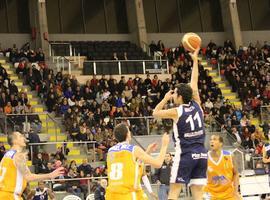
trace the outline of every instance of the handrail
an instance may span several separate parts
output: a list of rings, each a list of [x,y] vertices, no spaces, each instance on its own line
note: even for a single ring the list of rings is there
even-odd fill
[[[46,115],[49,113],[47,112],[42,112],[38,113],[23,113],[25,114],[19,113],[18,114],[16,113],[17,114],[13,113],[9,114],[4,114],[7,116],[19,116],[24,115],[22,116],[29,115]]]
[[[46,145],[50,144],[48,145],[53,144],[60,144],[58,143],[65,144],[76,144],[89,143],[91,144],[92,143],[94,144],[98,142],[94,141],[84,141],[78,142],[64,141],[61,141],[57,142],[49,142],[35,143],[29,143],[27,144],[31,146],[38,145]]]
[[[167,60],[148,60],[145,59],[141,60],[87,60],[83,62],[98,62],[96,63],[101,62],[145,62],[143,61],[150,62],[161,62],[159,61],[163,62],[167,62]]]
[[[98,179],[108,179],[108,177],[106,176],[102,177],[92,177],[78,178],[66,178],[60,179],[62,178],[56,179],[49,179],[44,181],[47,182],[54,182],[52,181],[57,182],[69,181],[84,180],[90,180],[95,179],[93,180]]]

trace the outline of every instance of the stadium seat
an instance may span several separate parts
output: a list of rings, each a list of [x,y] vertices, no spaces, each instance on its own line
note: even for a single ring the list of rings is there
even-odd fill
[[[86,199],[87,200],[94,200],[95,199],[94,194],[89,194]]]

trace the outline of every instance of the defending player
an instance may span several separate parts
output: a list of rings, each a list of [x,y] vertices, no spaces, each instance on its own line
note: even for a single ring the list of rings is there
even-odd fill
[[[236,166],[233,161],[231,154],[229,152],[222,150],[223,142],[223,138],[217,135],[212,135],[210,141],[210,149],[211,149],[208,153],[208,159],[207,182],[207,186],[204,188],[207,193],[207,200],[238,200],[242,199],[238,192],[239,182],[239,175]]]
[[[52,179],[59,176],[64,173],[63,169],[62,167],[57,169],[51,173],[47,174],[42,174],[38,175],[36,174],[32,174],[27,166],[26,160],[26,153],[23,152],[23,148],[26,147],[26,142],[25,138],[20,132],[14,132],[8,135],[8,142],[12,149],[6,152],[0,164],[0,199],[7,200],[22,200],[21,196],[25,188],[28,181],[37,181],[47,179]]]
[[[152,165],[154,167],[159,168],[162,164],[164,160],[166,152],[169,142],[169,138],[168,134],[164,134],[162,138],[162,145],[160,150],[160,154],[155,158],[154,158],[149,155],[144,151],[140,147],[129,144],[131,140],[131,134],[126,124],[122,123],[116,126],[114,130],[114,135],[116,139],[119,143],[109,149],[107,157],[108,174],[109,182],[106,193],[106,200],[140,200],[147,199],[147,197],[142,190],[140,182],[143,174],[144,168],[143,163]]]
[[[203,112],[200,106],[200,99],[198,91],[198,57],[199,49],[196,49],[194,53],[190,54],[193,60],[193,66],[190,84],[181,84],[177,86],[174,91],[169,91],[164,98],[156,107],[153,112],[154,117],[168,119],[173,119],[174,122],[173,127],[173,139],[175,143],[175,155],[171,171],[169,199],[173,200],[178,199],[182,186],[182,184],[189,184],[191,189],[193,198],[196,200],[202,200],[203,196],[203,187],[206,183],[207,157],[207,152],[204,146],[205,137],[205,133],[203,116]],[[173,98],[174,102],[178,107],[169,109],[163,109],[165,104]]]

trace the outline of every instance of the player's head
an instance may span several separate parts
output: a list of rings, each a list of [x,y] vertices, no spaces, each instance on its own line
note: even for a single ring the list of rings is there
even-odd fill
[[[7,139],[8,143],[10,146],[14,146],[25,147],[26,145],[26,140],[24,136],[25,135],[23,135],[19,132],[11,132],[13,133],[9,133]]]
[[[168,152],[165,156],[164,162],[165,160],[166,163],[170,163],[172,158],[171,159],[171,154],[169,153]]]
[[[175,104],[188,104],[192,99],[193,92],[191,86],[188,84],[181,83],[181,84],[176,85],[174,92],[173,99]]]
[[[121,123],[117,125],[114,129],[114,135],[115,139],[119,142],[123,142],[127,141],[130,142],[131,140],[131,134],[128,127],[125,123]]]
[[[39,181],[38,183],[38,187],[40,190],[44,190],[45,186],[45,185],[44,181]]]
[[[220,150],[222,148],[223,144],[223,138],[221,136],[217,135],[212,135],[210,139],[210,146],[211,150],[215,150],[213,151]]]

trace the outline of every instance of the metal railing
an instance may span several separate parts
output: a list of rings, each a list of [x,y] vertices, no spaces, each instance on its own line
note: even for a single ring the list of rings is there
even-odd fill
[[[97,74],[95,75],[110,74],[119,74],[117,75],[126,74],[144,74],[148,73],[153,74],[169,74],[169,65],[168,60],[98,60],[94,61],[85,61],[83,66],[84,70],[84,75],[92,75]]]
[[[146,116],[144,117],[121,117],[115,118],[115,124],[118,124],[122,122],[126,123],[129,125],[130,129],[135,136],[142,135],[158,135],[162,134],[166,131],[167,132],[172,130],[172,120],[168,119],[164,119],[160,120],[153,118],[155,117],[150,116]]]
[[[60,148],[63,155],[68,155],[71,150],[70,148],[72,148],[74,144],[77,145],[83,145],[84,148],[79,150],[79,155],[76,156],[82,155],[81,154],[81,150],[86,151],[83,153],[87,154],[91,154],[89,157],[93,159],[90,159],[96,161],[96,146],[95,146],[97,142],[95,141],[86,141],[76,142],[66,141],[62,141],[60,142],[49,142],[33,143],[29,143],[30,157],[32,161],[33,161],[39,152],[41,152],[41,149],[46,152],[55,152]],[[89,151],[90,148],[93,151]]]
[[[4,120],[4,133],[6,134],[11,131],[18,131],[24,133],[24,134],[28,134],[31,130],[38,133],[43,133],[48,135],[55,136],[55,140],[58,141],[58,135],[61,131],[61,127],[59,123],[48,113],[47,112],[44,112],[40,113],[35,113],[15,114],[11,114],[1,115]],[[47,141],[47,139],[44,140]]]

